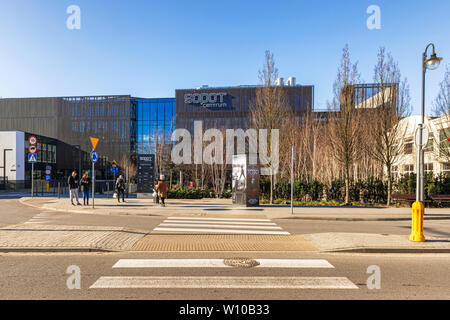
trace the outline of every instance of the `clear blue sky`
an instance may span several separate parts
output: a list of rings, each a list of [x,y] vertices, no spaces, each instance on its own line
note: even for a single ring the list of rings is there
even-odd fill
[[[257,84],[258,72],[264,61],[264,50],[273,51],[281,77],[295,76],[298,83],[316,85],[316,108],[325,108],[332,94],[332,88],[343,47],[348,42],[353,60],[358,60],[363,80],[371,83],[378,46],[385,46],[399,62],[402,73],[410,82],[413,114],[419,113],[421,97],[421,54],[428,42],[435,42],[439,55],[444,57],[446,63],[450,63],[450,0],[381,0],[275,1],[257,0],[205,1],[45,0],[0,0],[0,97],[9,97],[124,94],[146,97],[171,97],[176,88],[191,88],[206,84],[213,86],[228,86],[240,84]],[[430,103],[438,92],[438,83],[443,79],[445,67],[429,73],[427,79],[427,110],[431,109]],[[81,30],[66,29],[67,7],[73,3],[81,7]],[[367,7],[373,4],[380,6],[382,30],[367,30]]]

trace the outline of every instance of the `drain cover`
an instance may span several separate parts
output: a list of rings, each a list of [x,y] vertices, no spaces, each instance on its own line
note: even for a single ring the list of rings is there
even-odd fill
[[[227,259],[224,259],[224,264],[232,267],[245,268],[250,268],[258,266],[260,264],[258,261],[248,258],[231,258]]]

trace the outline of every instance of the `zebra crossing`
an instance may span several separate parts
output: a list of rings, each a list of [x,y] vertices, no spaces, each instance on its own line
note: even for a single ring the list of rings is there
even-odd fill
[[[234,234],[265,235],[290,235],[290,233],[284,230],[269,219],[257,218],[233,218],[211,217],[170,216],[166,218],[162,223],[152,230],[152,234],[157,233],[199,234]]]
[[[41,212],[33,217],[29,220],[24,223],[25,224],[43,224],[50,223],[49,217],[55,214],[53,213],[55,212]]]
[[[194,276],[179,275],[175,276],[101,276],[89,289],[151,289],[170,288],[231,289],[359,289],[356,285],[346,277],[337,277],[273,276]],[[234,268],[233,266],[227,265],[223,259],[119,259],[112,269],[130,269],[137,268],[146,269],[169,268],[185,268],[189,271],[193,268]],[[334,269],[336,268],[326,260],[278,259],[255,259],[257,265],[253,268],[264,268],[271,269],[282,268],[301,269],[305,268]]]

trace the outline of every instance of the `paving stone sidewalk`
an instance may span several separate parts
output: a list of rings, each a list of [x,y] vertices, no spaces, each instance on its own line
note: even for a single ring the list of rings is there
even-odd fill
[[[32,251],[30,250],[55,251],[128,251],[141,239],[147,234],[144,232],[114,227],[72,226],[67,226],[43,225],[33,226],[23,224],[0,228],[0,251]]]

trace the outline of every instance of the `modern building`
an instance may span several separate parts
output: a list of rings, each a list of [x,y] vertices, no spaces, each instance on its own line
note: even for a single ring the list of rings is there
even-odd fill
[[[31,165],[28,161],[29,151],[29,144],[28,140],[32,136],[36,137],[37,143],[36,162],[34,165],[34,178],[37,180],[44,180],[46,168],[50,168],[50,175],[51,181],[64,181],[73,170],[81,171],[89,167],[89,154],[74,146],[65,143],[53,138],[28,133],[21,131],[0,131],[0,150],[2,151],[0,155],[2,166],[0,170],[0,188],[4,188],[7,183],[13,185],[13,189],[29,188],[31,179]],[[98,161],[97,166],[100,172],[106,169],[107,165],[104,161]]]
[[[446,116],[433,118],[425,117],[425,126],[428,130],[429,134],[428,142],[425,148],[425,155],[424,159],[425,169],[425,173],[433,173],[434,175],[445,174],[450,174],[450,141],[447,140],[450,136],[450,122]],[[402,152],[400,156],[397,160],[392,169],[394,176],[398,177],[404,174],[416,173],[417,167],[417,149],[415,145],[415,131],[419,123],[421,123],[421,115],[416,115],[404,118],[400,122],[400,131],[402,136],[400,140],[402,144]]]
[[[236,129],[240,128],[245,129],[250,127],[251,113],[250,108],[252,103],[255,99],[258,86],[215,87],[204,86],[194,89],[180,89],[176,90],[176,128],[184,128],[193,133],[194,121],[203,121],[203,128],[217,128]],[[295,78],[291,78],[283,87],[286,92],[290,107],[293,109],[295,116],[299,117],[303,112],[313,109],[314,101],[314,86],[295,85]],[[283,79],[278,79],[278,86],[284,84]]]
[[[119,163],[123,156],[135,161],[137,153],[152,153],[152,139],[156,134],[163,133],[163,137],[168,137],[173,129],[175,121],[175,98],[155,99],[136,98],[129,95],[116,95],[114,96],[95,96],[32,98],[16,98],[0,99],[0,131],[20,131],[54,140],[79,149],[85,155],[82,161],[81,169],[89,169],[89,154],[92,148],[89,137],[95,137],[100,139],[96,150],[99,155],[100,163],[104,163],[104,170],[99,170],[100,178],[106,178],[108,166],[114,159]],[[74,166],[70,163],[64,161],[65,170],[79,169],[79,165]],[[43,158],[43,162],[51,163],[51,161]],[[58,162],[62,159],[58,156]]]

